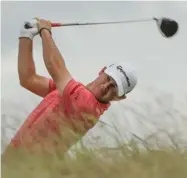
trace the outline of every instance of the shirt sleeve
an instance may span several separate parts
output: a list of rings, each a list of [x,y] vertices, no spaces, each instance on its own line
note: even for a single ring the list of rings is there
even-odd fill
[[[70,96],[74,95],[73,96],[77,94],[74,94],[79,92],[79,89],[77,92],[77,89],[81,86],[83,85],[81,83],[76,81],[73,79],[71,79],[68,83],[64,89],[62,96],[63,97],[69,96],[72,95]],[[54,81],[55,80],[49,79],[49,93],[50,93],[55,90],[57,89],[56,85]]]
[[[49,79],[49,93],[50,93],[55,90],[56,90],[56,86],[55,82],[51,79]]]

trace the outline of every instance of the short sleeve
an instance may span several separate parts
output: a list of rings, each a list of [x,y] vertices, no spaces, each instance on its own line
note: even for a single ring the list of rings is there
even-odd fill
[[[55,90],[56,90],[56,86],[55,82],[51,79],[49,79],[49,93],[50,93]]]

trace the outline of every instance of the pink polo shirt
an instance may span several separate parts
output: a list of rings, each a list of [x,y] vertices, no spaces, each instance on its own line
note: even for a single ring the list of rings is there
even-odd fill
[[[68,149],[71,145],[77,142],[88,130],[94,126],[97,120],[111,104],[103,104],[97,101],[92,93],[82,84],[78,82],[73,79],[67,84],[62,95],[61,96],[59,92],[56,88],[55,83],[50,78],[49,83],[49,93],[34,110],[29,116],[17,132],[11,142],[14,147],[19,147],[23,146],[24,148],[33,149],[38,145],[42,145],[45,149],[51,146],[60,146],[64,147],[64,151]],[[75,133],[79,135],[79,139],[75,135]]]

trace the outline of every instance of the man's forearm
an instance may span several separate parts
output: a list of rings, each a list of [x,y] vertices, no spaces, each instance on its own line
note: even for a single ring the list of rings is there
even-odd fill
[[[63,58],[57,47],[54,42],[48,30],[43,29],[41,33],[42,38],[43,52],[44,62],[49,73],[55,82],[56,82],[61,74],[62,76],[63,70],[67,69],[65,67],[65,63]]]
[[[20,82],[21,85],[25,85],[28,81],[28,80],[31,76],[35,74],[35,67],[32,54],[32,41],[30,39],[26,38],[22,38],[21,40],[20,38],[19,45],[18,62],[18,70]]]

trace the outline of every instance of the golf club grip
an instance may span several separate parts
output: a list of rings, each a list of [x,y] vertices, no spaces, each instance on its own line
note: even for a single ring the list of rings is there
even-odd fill
[[[61,23],[51,23],[51,27],[60,27],[64,25]]]
[[[67,26],[71,26],[82,25],[84,24],[76,23],[63,23],[65,24],[61,23],[51,23],[51,27],[56,27]]]

